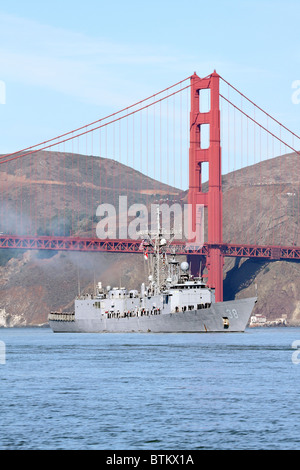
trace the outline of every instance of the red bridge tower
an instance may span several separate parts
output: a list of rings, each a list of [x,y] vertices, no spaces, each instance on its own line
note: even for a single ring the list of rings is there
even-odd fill
[[[191,97],[190,130],[189,169],[189,184],[188,203],[192,205],[192,223],[191,228],[195,233],[196,227],[196,204],[201,204],[207,208],[207,232],[209,251],[206,261],[206,266],[208,270],[208,286],[215,289],[215,297],[217,302],[223,301],[223,256],[221,251],[222,239],[222,193],[221,168],[220,123],[219,90],[219,75],[215,72],[211,75],[202,79],[195,73],[191,78]],[[206,112],[200,112],[200,90],[210,89],[210,109]],[[202,192],[202,171],[201,167],[203,162],[208,162],[209,167],[208,186],[209,184],[208,192]],[[201,135],[201,125],[209,124],[209,144],[208,148],[202,148]],[[188,259],[191,264],[192,275],[198,274],[200,257],[196,255],[189,255]]]

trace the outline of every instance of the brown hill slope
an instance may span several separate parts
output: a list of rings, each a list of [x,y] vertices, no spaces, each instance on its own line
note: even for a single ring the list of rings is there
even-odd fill
[[[128,207],[137,201],[144,204],[149,204],[161,198],[171,197],[176,200],[181,191],[155,180],[114,160],[76,154],[42,151],[31,155],[29,154],[22,158],[2,164],[0,168],[1,195],[0,204],[0,232],[8,232],[22,234],[44,234],[48,235],[54,233],[62,235],[77,234],[92,234],[96,224],[95,217],[97,207],[101,203],[118,204],[118,195],[126,195],[128,199]]]

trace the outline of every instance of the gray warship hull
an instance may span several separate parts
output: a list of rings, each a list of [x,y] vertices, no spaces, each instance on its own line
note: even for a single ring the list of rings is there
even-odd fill
[[[244,332],[257,298],[248,298],[224,302],[212,303],[209,308],[204,308],[189,311],[145,316],[140,316],[113,318],[109,318],[99,315],[95,309],[79,305],[76,310],[76,314],[60,314],[56,313],[49,316],[49,322],[50,326],[54,332],[71,333],[198,333],[221,332]]]

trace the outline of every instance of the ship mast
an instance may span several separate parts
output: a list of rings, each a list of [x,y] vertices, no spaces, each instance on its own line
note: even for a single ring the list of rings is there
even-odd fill
[[[169,245],[174,237],[174,232],[165,234],[161,226],[160,221],[160,212],[159,207],[157,207],[156,216],[156,229],[151,233],[148,232],[148,239],[143,242],[144,247],[148,247],[152,248],[153,261],[152,270],[152,275],[148,277],[150,281],[151,279],[152,288],[155,294],[159,293],[163,284],[164,284],[166,280],[167,260],[167,255],[166,250]],[[164,236],[169,235],[170,239],[168,242]]]
[[[161,235],[160,218],[160,214],[158,206],[157,208],[157,235],[155,238],[155,248],[156,264],[155,262],[156,268],[156,274],[155,278],[156,283],[156,287],[159,288],[160,284],[160,245]]]

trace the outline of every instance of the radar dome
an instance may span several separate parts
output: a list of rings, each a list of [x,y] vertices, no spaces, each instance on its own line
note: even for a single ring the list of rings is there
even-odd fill
[[[182,271],[188,271],[189,267],[189,264],[185,261],[183,262],[182,262],[180,266]]]

